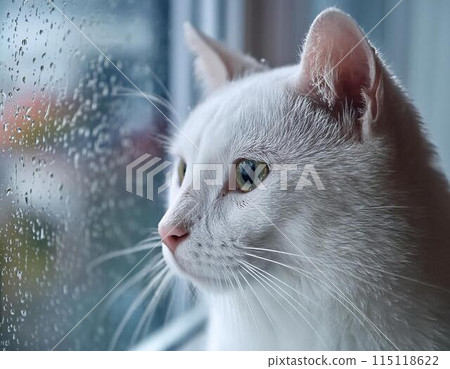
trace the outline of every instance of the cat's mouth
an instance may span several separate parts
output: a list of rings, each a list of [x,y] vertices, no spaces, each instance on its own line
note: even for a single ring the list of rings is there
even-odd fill
[[[196,270],[188,265],[186,261],[182,260],[177,260],[177,258],[164,244],[163,251],[163,255],[168,265],[177,273],[190,281],[199,287],[208,289],[225,290],[231,287],[230,283],[225,270],[220,270],[217,268],[208,268],[202,271]]]

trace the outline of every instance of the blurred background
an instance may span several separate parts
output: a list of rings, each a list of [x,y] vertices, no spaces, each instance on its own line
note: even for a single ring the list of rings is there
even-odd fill
[[[160,137],[168,134],[171,128],[163,115],[154,108],[112,64],[113,63],[169,117],[178,125],[198,100],[191,67],[192,59],[184,43],[182,24],[187,20],[211,36],[221,40],[231,47],[249,53],[273,66],[295,63],[305,34],[314,17],[327,6],[336,6],[351,14],[367,32],[374,28],[368,38],[379,48],[419,109],[440,155],[440,165],[450,174],[448,103],[450,99],[450,49],[448,45],[450,5],[448,0],[421,1],[359,0],[312,1],[300,0],[133,0],[53,1],[65,17],[47,0],[2,0],[0,6],[0,350],[51,350],[120,279],[145,255],[145,251],[114,258],[89,268],[102,255],[131,247],[152,233],[164,211],[164,196],[151,201],[125,191],[125,166],[145,153],[165,157]],[[56,348],[63,350],[90,350],[146,348],[168,349],[201,348],[201,342],[193,338],[200,336],[204,322],[201,311],[171,303],[170,295],[163,296],[152,315],[146,309],[153,296],[141,295],[152,276],[148,274],[149,257]]]

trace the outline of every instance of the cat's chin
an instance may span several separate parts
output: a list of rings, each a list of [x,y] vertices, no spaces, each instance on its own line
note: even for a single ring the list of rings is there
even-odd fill
[[[184,279],[186,279],[198,288],[204,291],[211,293],[224,293],[233,289],[225,279],[220,279],[216,277],[212,277],[198,274],[191,271],[186,270],[176,259],[176,258],[166,245],[163,244],[162,252],[165,260],[168,266],[177,274]]]

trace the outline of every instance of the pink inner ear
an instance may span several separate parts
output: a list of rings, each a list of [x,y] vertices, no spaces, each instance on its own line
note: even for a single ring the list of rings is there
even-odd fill
[[[309,93],[317,95],[330,105],[334,105],[336,101],[351,100],[354,106],[359,106],[363,102],[362,91],[371,89],[374,80],[375,68],[374,54],[363,33],[355,22],[347,15],[336,9],[330,9],[320,14],[313,23],[306,39],[301,62],[300,89],[302,93]]]

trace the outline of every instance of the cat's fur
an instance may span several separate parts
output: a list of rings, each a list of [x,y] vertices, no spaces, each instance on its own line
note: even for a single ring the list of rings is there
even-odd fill
[[[169,208],[161,223],[175,226],[180,223],[189,230],[189,235],[172,254],[165,246],[164,253],[169,263],[200,289],[209,306],[208,349],[229,349],[307,350],[312,349],[450,349],[450,271],[450,205],[447,180],[436,167],[434,150],[425,137],[419,115],[393,75],[350,17],[336,9],[328,9],[317,17],[305,41],[300,64],[271,70],[249,57],[237,54],[187,26],[188,43],[197,55],[196,68],[207,92],[205,100],[193,110],[172,146],[172,153],[187,162],[187,173],[180,188],[175,178],[170,191]],[[192,191],[192,163],[231,163],[240,158],[248,158],[270,163],[314,165],[325,187],[324,192],[311,185],[300,191],[278,189],[279,174],[272,170],[264,183],[266,190],[257,189],[248,193],[224,192],[223,186],[203,186],[200,191]],[[302,170],[289,173],[295,187]]]

